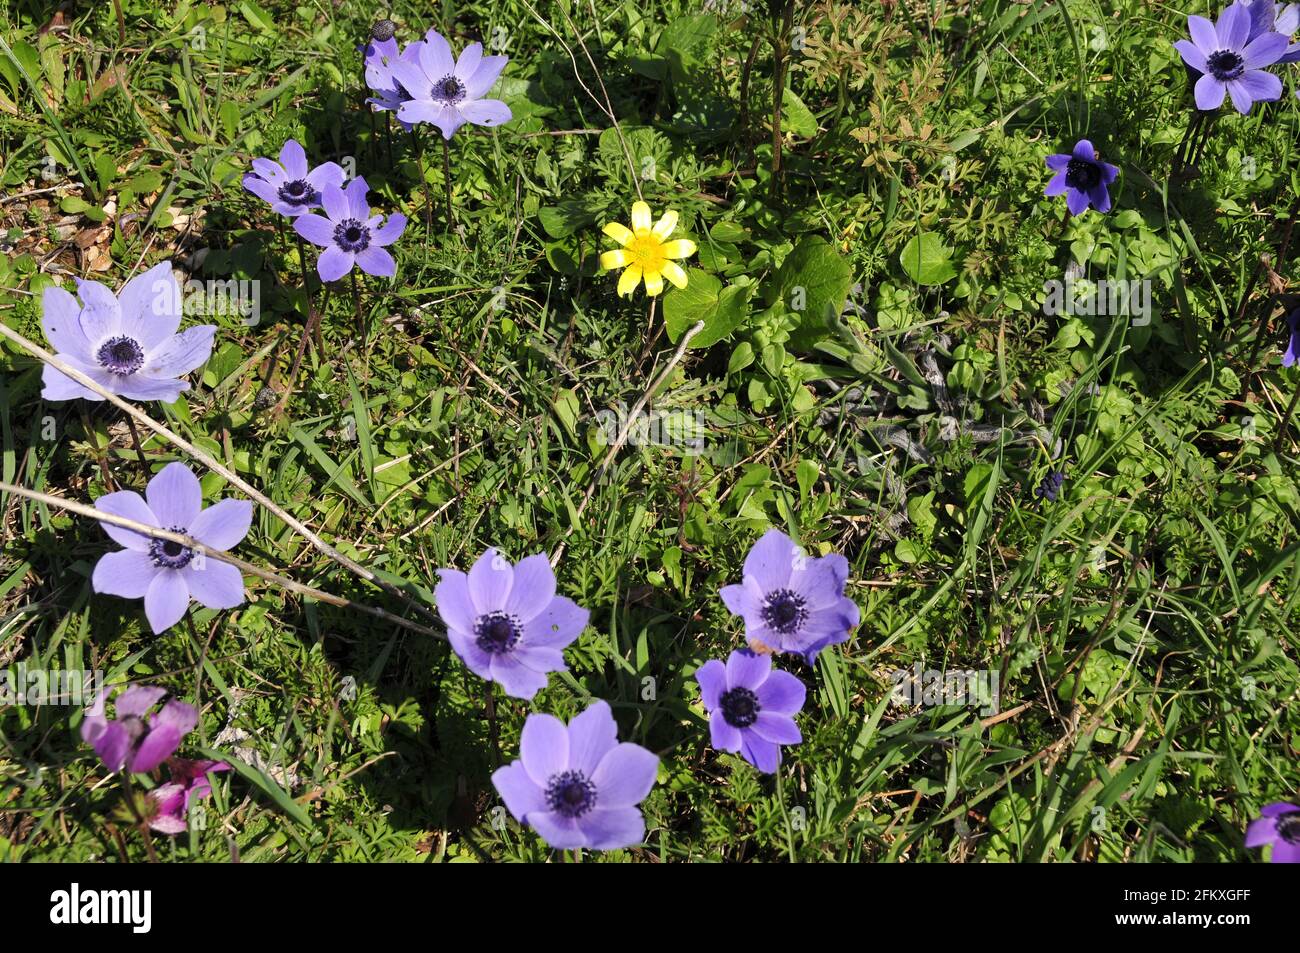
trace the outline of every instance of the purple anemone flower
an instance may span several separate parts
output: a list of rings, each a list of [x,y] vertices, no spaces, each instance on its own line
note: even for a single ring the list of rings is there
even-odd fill
[[[322,190],[328,186],[340,187],[345,179],[344,170],[335,162],[326,162],[313,169],[309,168],[304,148],[296,141],[291,139],[282,146],[278,163],[266,158],[252,159],[253,172],[245,174],[242,181],[245,189],[269,203],[275,212],[288,217],[296,217],[320,206]]]
[[[762,773],[774,773],[781,762],[780,746],[799,744],[803,738],[793,716],[801,710],[806,696],[805,685],[793,674],[772,668],[771,656],[746,650],[731,652],[727,661],[711,660],[697,670],[695,677],[700,687],[702,702],[709,716],[711,738],[714,748],[739,754]]]
[[[1077,142],[1071,154],[1057,154],[1046,157],[1046,166],[1056,173],[1044,190],[1046,196],[1066,195],[1069,212],[1073,215],[1081,215],[1090,205],[1100,213],[1108,212],[1112,206],[1108,187],[1118,178],[1119,171],[1118,167],[1102,161],[1099,153],[1088,139],[1082,139]]]
[[[396,241],[404,231],[408,219],[398,212],[388,216],[387,221],[380,215],[371,216],[367,200],[368,186],[364,178],[357,177],[348,184],[345,190],[336,186],[326,186],[322,192],[322,208],[328,217],[311,214],[294,219],[294,229],[306,240],[324,249],[317,260],[317,271],[322,281],[334,281],[349,273],[355,265],[368,274],[383,277],[393,277],[397,270],[393,256],[383,247]]]
[[[1290,333],[1288,346],[1281,361],[1284,367],[1292,367],[1300,357],[1300,306],[1290,312],[1288,319]]]
[[[424,45],[424,41],[414,41],[399,50],[397,42],[391,38],[384,40],[370,40],[364,51],[365,78],[368,86],[375,95],[366,100],[376,111],[397,112],[412,97],[393,72],[393,64],[403,62],[418,70],[420,53]],[[399,119],[399,123],[407,132],[414,128],[414,123]]]
[[[1247,829],[1245,837],[1245,847],[1254,848],[1272,844],[1272,850],[1270,859],[1272,863],[1300,863],[1300,805],[1284,802],[1274,802],[1263,807],[1259,818],[1251,822]]]
[[[107,769],[112,772],[124,769],[133,773],[149,773],[174,754],[185,735],[194,729],[198,722],[198,713],[193,706],[172,698],[155,714],[147,714],[166,693],[165,689],[149,686],[131,686],[119,694],[115,701],[115,720],[109,720],[104,713],[109,690],[102,692],[87,711],[80,730],[82,739],[91,745]]]
[[[187,611],[191,597],[213,610],[233,608],[245,601],[242,575],[237,567],[217,559],[203,558],[177,543],[151,537],[102,521],[104,532],[126,549],[102,555],[92,574],[93,591],[133,599],[143,598],[146,615],[154,634],[161,633],[179,621]],[[249,531],[253,511],[252,502],[227,498],[203,510],[200,480],[182,463],[171,462],[149,481],[144,498],[132,491],[120,491],[102,496],[94,502],[97,510],[193,537],[214,551],[227,551],[240,542]]]
[[[79,300],[66,290],[50,286],[42,294],[42,326],[58,357],[115,395],[134,400],[159,400],[170,404],[191,386],[181,377],[203,364],[211,354],[216,325],[202,325],[177,333],[183,314],[182,292],[167,261],[128,281],[117,296],[99,282],[77,280]],[[104,398],[49,365],[44,366],[42,398],[52,401],[83,399],[100,402]]]
[[[172,758],[167,763],[171,779],[148,793],[157,802],[156,811],[148,822],[152,829],[170,835],[185,833],[188,825],[188,812],[191,804],[211,795],[211,783],[207,774],[230,770],[230,764],[208,760],[195,760]]]
[[[440,581],[435,590],[438,611],[447,628],[452,649],[473,672],[485,680],[499,682],[507,695],[528,700],[547,685],[547,672],[567,670],[561,651],[576,639],[586,626],[590,613],[565,597],[556,595],[556,581],[547,557],[540,554],[527,557],[514,566],[493,549],[488,549],[475,563],[468,574],[449,569],[438,569]]]
[[[1226,94],[1231,97],[1234,106],[1241,114],[1249,114],[1255,101],[1271,101],[1280,98],[1282,87],[1281,79],[1263,69],[1277,62],[1288,48],[1288,38],[1275,32],[1265,32],[1251,39],[1252,14],[1245,6],[1235,3],[1225,9],[1215,25],[1201,16],[1188,16],[1189,40],[1180,40],[1174,44],[1188,66],[1202,74],[1195,84],[1194,92],[1197,109],[1211,112],[1221,106]]]
[[[1284,36],[1290,41],[1300,28],[1300,3],[1290,3],[1282,5],[1269,0],[1236,0],[1237,4],[1246,7],[1251,19],[1249,41],[1269,32],[1275,32]],[[1291,42],[1278,61],[1280,63],[1292,63],[1300,60],[1300,43]]]
[[[413,60],[404,55],[390,63],[392,75],[409,97],[398,109],[397,118],[404,123],[430,123],[437,126],[447,141],[466,122],[489,127],[501,125],[512,118],[511,110],[503,101],[483,98],[496,81],[509,60],[506,56],[483,56],[482,45],[476,42],[465,48],[458,59],[454,57],[448,41],[431,28]]]
[[[617,849],[642,842],[645,832],[644,819],[638,806],[656,782],[659,758],[638,744],[617,742],[617,726],[607,702],[596,701],[567,725],[549,714],[529,714],[520,740],[520,759],[495,771],[491,780],[515,820],[534,828],[550,847],[561,850],[585,847],[598,850]]]
[[[772,528],[760,538],[746,557],[742,584],[724,586],[719,593],[730,612],[744,619],[747,640],[773,651],[802,654],[810,665],[824,647],[846,641],[850,630],[858,625],[860,618],[859,606],[843,595],[848,574],[848,561],[837,553],[819,558],[809,557],[784,533]]]

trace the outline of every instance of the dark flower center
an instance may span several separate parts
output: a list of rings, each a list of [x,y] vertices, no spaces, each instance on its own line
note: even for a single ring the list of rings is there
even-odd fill
[[[738,687],[729,690],[721,696],[720,705],[724,719],[731,726],[740,729],[748,727],[755,722],[761,709],[756,694],[748,688]]]
[[[569,770],[553,775],[548,782],[545,792],[545,799],[551,810],[567,818],[577,818],[588,812],[595,806],[597,798],[597,790],[581,771]]]
[[[1276,826],[1277,834],[1289,844],[1300,844],[1300,811],[1285,814],[1279,817]]]
[[[789,634],[797,630],[807,616],[805,600],[799,595],[787,589],[773,591],[767,596],[760,614],[768,626],[783,634]]]
[[[333,236],[336,245],[345,251],[355,253],[363,250],[369,246],[371,237],[369,228],[363,223],[356,219],[349,218],[336,225]]]
[[[506,653],[512,649],[520,637],[519,624],[515,618],[503,612],[497,611],[479,617],[475,626],[476,643],[481,650],[494,655]]]
[[[382,19],[375,22],[372,27],[371,35],[374,40],[379,41],[385,41],[392,38],[395,34],[396,30],[396,25],[392,20],[386,19]]]
[[[287,183],[281,186],[278,191],[279,198],[286,203],[296,206],[314,204],[319,200],[319,195],[305,179],[298,179]]]
[[[466,89],[463,83],[453,75],[448,75],[433,85],[434,98],[450,103],[456,103],[463,99],[466,93]]]
[[[143,364],[145,355],[142,345],[134,339],[126,336],[117,336],[106,341],[97,351],[96,358],[104,368],[115,374],[129,375],[139,370]]]
[[[1095,187],[1101,180],[1101,169],[1097,164],[1076,158],[1072,158],[1068,164],[1066,174],[1066,182],[1069,187],[1082,191],[1088,191]]]
[[[1222,82],[1234,80],[1241,76],[1245,70],[1244,60],[1239,53],[1229,50],[1220,50],[1210,55],[1207,59],[1208,66],[1211,74],[1214,78]]]
[[[150,545],[149,555],[155,566],[171,569],[181,569],[190,563],[193,557],[193,551],[172,540],[152,539]],[[172,532],[184,534],[188,530],[184,527],[174,527],[168,528]]]

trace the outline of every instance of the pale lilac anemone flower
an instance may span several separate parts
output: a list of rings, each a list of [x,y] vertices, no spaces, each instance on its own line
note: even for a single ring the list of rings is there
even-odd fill
[[[1269,0],[1237,0],[1238,4],[1247,8],[1251,17],[1250,40],[1269,32],[1275,32],[1293,40],[1295,35],[1300,29],[1300,3],[1290,3],[1282,5]],[[1300,61],[1300,43],[1291,42],[1278,62],[1284,64]]]
[[[1288,38],[1275,32],[1265,32],[1251,39],[1252,13],[1243,5],[1234,3],[1225,9],[1216,24],[1202,17],[1193,15],[1187,18],[1191,40],[1180,40],[1174,44],[1186,64],[1201,75],[1195,84],[1194,93],[1197,109],[1211,112],[1221,106],[1226,95],[1231,97],[1234,107],[1242,114],[1249,114],[1255,101],[1271,101],[1280,98],[1283,86],[1279,77],[1262,69],[1277,62],[1288,48]]]
[[[208,760],[195,760],[172,758],[167,763],[170,774],[169,781],[150,791],[149,796],[156,801],[156,813],[147,821],[153,830],[170,835],[182,834],[187,830],[189,809],[193,803],[208,797],[211,793],[210,773],[230,771],[230,764]]]
[[[264,158],[252,159],[253,172],[244,175],[242,182],[245,189],[269,203],[273,211],[288,217],[296,217],[320,206],[322,190],[328,186],[342,186],[345,176],[344,170],[335,162],[327,162],[313,169],[309,167],[304,148],[291,138],[283,144],[278,163]]]
[[[700,687],[702,703],[709,714],[710,730],[713,748],[739,754],[762,773],[774,773],[781,762],[780,746],[800,744],[802,737],[793,717],[802,709],[806,695],[805,685],[794,674],[772,669],[772,657],[747,650],[732,652],[725,664],[719,660],[710,660],[697,670],[695,677]]]
[[[345,189],[327,185],[322,193],[322,207],[327,217],[313,214],[304,215],[294,219],[294,229],[306,240],[324,249],[318,257],[317,270],[322,281],[334,281],[351,272],[354,266],[371,275],[391,278],[396,272],[396,262],[384,247],[396,241],[404,231],[408,219],[396,212],[385,219],[379,215],[371,216],[367,200],[368,186],[364,178],[352,179]]]
[[[1249,824],[1245,837],[1245,847],[1254,848],[1272,844],[1270,862],[1275,863],[1300,863],[1300,805],[1284,802],[1275,802],[1265,806],[1261,811],[1261,816]]]
[[[468,574],[449,569],[437,570],[441,580],[434,591],[439,614],[446,624],[451,647],[471,670],[485,680],[499,682],[507,695],[528,700],[547,685],[547,672],[567,670],[562,650],[575,640],[587,625],[590,613],[565,597],[556,595],[556,580],[546,555],[529,556],[514,566],[493,549],[488,549],[475,563]]]
[[[724,586],[719,594],[732,614],[744,619],[747,640],[771,651],[801,654],[811,665],[824,647],[846,641],[850,631],[861,621],[858,606],[844,595],[849,565],[843,556],[833,554],[819,558],[809,557],[783,532],[773,529],[765,533],[751,549],[745,560],[742,584]]]
[[[610,850],[642,842],[646,826],[638,806],[656,782],[659,758],[638,744],[617,742],[617,727],[608,704],[598,700],[566,725],[552,715],[533,713],[526,719],[520,742],[520,759],[495,771],[491,780],[514,819],[535,829],[550,847],[560,850],[582,848]]]
[[[191,597],[212,609],[234,608],[244,601],[244,585],[239,568],[215,558],[205,558],[174,542],[153,538],[107,522],[100,522],[106,534],[126,549],[102,555],[92,574],[93,591],[133,599],[143,598],[146,615],[155,635],[177,623],[186,613]],[[249,531],[253,510],[251,502],[227,498],[203,510],[200,480],[182,463],[171,462],[148,482],[145,498],[132,491],[117,491],[95,500],[96,509],[147,525],[190,536],[214,551],[227,551],[240,542]]]
[[[375,111],[388,111],[396,113],[412,97],[393,73],[393,63],[404,62],[418,69],[420,54],[425,42],[419,40],[409,43],[399,50],[396,40],[391,38],[382,41],[370,40],[364,52],[365,77],[368,86],[375,95],[366,100]],[[408,132],[414,128],[414,123],[399,119],[399,124]]]
[[[413,61],[404,55],[390,63],[392,75],[410,97],[398,107],[397,118],[404,123],[430,123],[437,126],[447,141],[465,122],[489,127],[501,125],[513,118],[509,108],[503,101],[483,98],[497,80],[508,61],[506,56],[483,56],[481,43],[474,43],[465,48],[458,59],[454,58],[448,41],[431,28]]]
[[[155,714],[147,714],[166,693],[165,689],[149,686],[131,686],[119,694],[115,701],[115,719],[109,720],[104,713],[109,690],[100,693],[86,713],[80,729],[82,739],[91,745],[107,769],[112,772],[123,770],[133,773],[149,773],[174,754],[185,735],[194,729],[198,722],[198,713],[193,706],[172,698]]]
[[[58,357],[111,393],[129,399],[174,402],[191,386],[182,377],[203,364],[211,354],[216,325],[202,325],[177,333],[183,314],[182,292],[169,263],[162,263],[126,283],[118,296],[98,282],[77,280],[79,300],[66,290],[50,286],[42,294],[42,326]],[[44,367],[42,398],[52,401],[81,399],[100,402],[104,398],[48,364]]]

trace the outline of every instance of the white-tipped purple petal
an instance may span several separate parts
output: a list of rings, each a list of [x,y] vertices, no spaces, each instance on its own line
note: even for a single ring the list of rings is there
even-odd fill
[[[175,570],[169,570],[156,575],[150,585],[144,600],[146,616],[155,635],[161,633],[177,623],[185,615],[189,602],[189,589],[182,572]]]
[[[94,504],[96,510],[130,519],[149,526],[163,528],[159,518],[141,496],[137,492],[124,490],[108,494],[97,499]],[[147,553],[150,547],[150,537],[101,520],[100,526],[109,537],[120,545],[136,552]]]
[[[289,139],[284,144],[279,155],[279,161],[284,170],[287,177],[291,180],[303,179],[307,176],[309,168],[305,150],[302,145],[293,139]]]

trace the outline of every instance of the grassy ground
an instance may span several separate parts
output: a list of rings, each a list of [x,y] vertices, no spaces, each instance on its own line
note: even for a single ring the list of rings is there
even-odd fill
[[[363,5],[282,2],[158,5],[124,0],[124,40],[112,4],[77,5],[50,21],[47,4],[15,0],[0,16],[0,320],[39,342],[39,290],[86,275],[113,285],[167,257],[200,279],[259,281],[261,322],[203,309],[220,328],[213,357],[178,405],[149,408],[341,548],[431,606],[436,567],[466,568],[490,544],[514,559],[563,546],[559,590],[591,610],[591,624],[530,709],[569,717],[594,697],[611,701],[623,736],[662,755],[643,846],[590,860],[1243,861],[1242,830],[1262,805],[1299,789],[1296,426],[1281,423],[1300,376],[1278,365],[1284,337],[1279,297],[1300,275],[1277,251],[1297,186],[1297,65],[1281,102],[1220,117],[1197,169],[1175,176],[1174,159],[1191,114],[1183,66],[1171,44],[1205,3],[980,0],[795,4],[775,175],[772,20],[735,2],[397,2],[401,41],[437,26],[459,46],[479,38],[512,57],[498,88],[515,120],[456,134],[450,157],[456,228],[447,227],[442,153],[431,136],[390,135],[361,108],[359,45],[370,30]],[[197,743],[259,767],[220,778],[205,828],[160,844],[162,857],[189,860],[545,860],[554,853],[504,817],[488,778],[496,760],[482,685],[441,642],[249,578],[249,604],[151,636],[138,603],[91,593],[88,574],[107,542],[94,524],[11,495],[0,495],[0,666],[103,668],[110,679],[160,683],[203,709]],[[775,524],[815,552],[845,553],[863,623],[849,642],[792,669],[810,686],[801,746],[787,750],[782,785],[711,747],[692,672],[741,644],[741,627],[716,598],[757,536]],[[275,155],[290,136],[367,177],[374,205],[408,214],[395,280],[363,282],[363,343],[346,283],[327,298],[322,344],[288,380],[306,309],[297,250],[238,181],[252,156]],[[0,709],[0,859],[144,858],[143,842],[115,813],[119,795],[61,707]],[[83,501],[144,480],[120,412],[103,405],[41,403],[39,363],[9,344],[0,349],[2,479]],[[625,221],[638,186],[655,210],[673,206],[700,247],[691,283],[705,303],[671,290],[655,311],[596,269],[604,221]],[[599,479],[601,412],[637,402],[699,313],[720,341],[688,349],[651,404],[704,422],[704,446],[627,446]],[[396,612],[410,610],[329,561],[263,510],[239,554],[307,584]],[[1067,219],[1063,200],[1044,199],[1045,159],[1085,136],[1122,169],[1112,212]],[[1150,280],[1152,318],[1044,314],[1045,283],[1063,280],[1072,259],[1093,279]],[[999,706],[891,704],[892,671],[914,667],[997,675]],[[527,704],[495,696],[501,758],[514,759]],[[152,469],[181,456],[156,437],[144,446]],[[1066,476],[1054,503],[1034,491],[1053,470]]]

